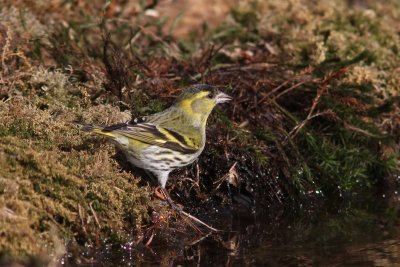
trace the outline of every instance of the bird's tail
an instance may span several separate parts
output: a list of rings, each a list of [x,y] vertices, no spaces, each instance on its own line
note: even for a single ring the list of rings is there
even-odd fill
[[[92,132],[96,129],[101,129],[100,126],[96,126],[91,124],[85,124],[77,122],[74,122],[75,125],[82,131],[88,132]]]
[[[74,123],[81,131],[90,132],[94,132],[94,133],[110,137],[115,137],[115,135],[109,131],[104,131],[105,126],[89,124],[85,124],[78,122],[74,122]]]

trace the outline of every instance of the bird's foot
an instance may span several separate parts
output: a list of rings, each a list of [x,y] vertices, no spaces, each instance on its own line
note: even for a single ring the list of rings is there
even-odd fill
[[[158,188],[157,186],[154,190],[154,196],[159,199],[165,201],[166,201],[163,191],[163,189],[162,188],[158,186]]]
[[[184,211],[181,207],[174,203],[169,194],[165,188],[157,187],[155,190],[155,196],[162,200],[167,201],[170,206],[173,209],[180,215],[183,217],[188,218],[195,222],[204,226],[210,230],[211,230],[216,232],[221,231],[210,226],[194,216]],[[202,234],[203,234],[200,229],[191,222],[187,220],[185,220],[188,224],[198,232]]]
[[[166,189],[160,188],[162,187],[157,187],[155,190],[155,196],[160,199],[167,202],[173,209],[179,212],[183,210],[182,209],[179,205],[175,204],[169,195],[169,194]]]

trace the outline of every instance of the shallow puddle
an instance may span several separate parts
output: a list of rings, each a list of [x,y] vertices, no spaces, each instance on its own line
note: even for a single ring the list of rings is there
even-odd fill
[[[207,236],[191,236],[174,231],[158,232],[149,246],[145,246],[142,241],[136,245],[133,241],[125,244],[111,244],[97,250],[88,249],[77,256],[71,253],[62,260],[66,266],[88,266],[190,266],[400,266],[400,225],[398,221],[398,210],[394,208],[379,208],[373,207],[374,212],[367,212],[363,209],[340,208],[334,211],[302,212],[286,216],[290,212],[282,210],[278,215],[264,215],[246,214],[231,211],[217,212],[201,218],[226,231],[216,234],[211,234]]]

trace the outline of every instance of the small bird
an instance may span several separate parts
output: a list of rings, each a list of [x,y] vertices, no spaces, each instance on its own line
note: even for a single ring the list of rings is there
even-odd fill
[[[122,123],[108,126],[100,125],[80,125],[81,130],[96,133],[110,138],[117,146],[120,150],[124,152],[128,161],[138,167],[150,172],[156,176],[160,187],[164,190],[171,171],[177,168],[183,167],[195,161],[203,151],[206,139],[206,128],[207,120],[212,110],[217,104],[226,102],[232,99],[229,95],[218,91],[215,87],[204,84],[199,84],[191,86],[184,90],[172,106],[161,112],[151,115],[137,118],[127,123]]]

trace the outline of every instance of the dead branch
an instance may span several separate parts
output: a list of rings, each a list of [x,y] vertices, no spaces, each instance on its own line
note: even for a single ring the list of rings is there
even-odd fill
[[[328,91],[328,86],[329,82],[335,79],[336,79],[342,75],[347,72],[347,68],[342,68],[337,71],[327,75],[321,83],[317,91],[317,94],[313,100],[310,110],[305,120],[304,120],[291,131],[289,137],[293,139],[305,125],[306,123],[314,117],[313,113],[316,107],[319,103],[322,96],[323,95]],[[323,112],[318,115],[319,116],[325,113],[323,113]]]

